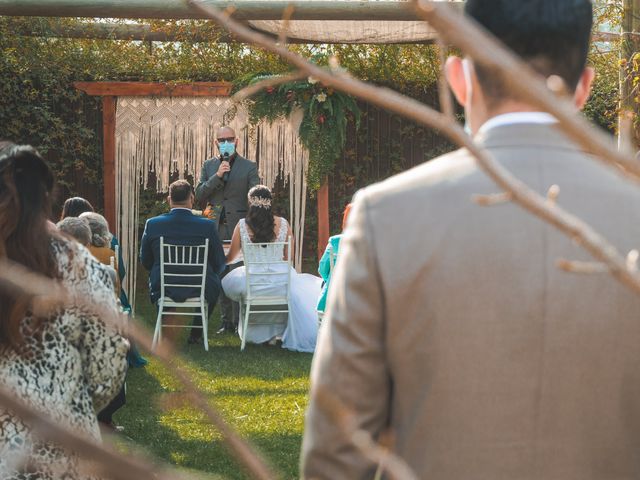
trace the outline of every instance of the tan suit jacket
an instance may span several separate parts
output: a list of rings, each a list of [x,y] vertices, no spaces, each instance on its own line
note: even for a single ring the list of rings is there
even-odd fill
[[[358,453],[318,402],[318,391],[323,388],[355,412],[356,425],[376,437],[389,428],[395,439],[394,449],[423,480],[509,479],[564,480],[640,479],[640,297],[606,274],[581,275],[564,273],[555,267],[556,259],[591,260],[573,241],[513,203],[484,208],[472,202],[471,195],[499,192],[466,151],[461,149],[359,192],[341,246],[341,257],[331,282],[328,308],[312,368],[312,386],[303,445],[302,471],[305,478],[340,479],[372,478],[376,467]],[[559,204],[592,225],[624,253],[640,246],[640,188],[582,153],[557,132],[555,125],[524,124],[495,127],[479,140],[499,162],[542,195],[554,184],[560,185]]]

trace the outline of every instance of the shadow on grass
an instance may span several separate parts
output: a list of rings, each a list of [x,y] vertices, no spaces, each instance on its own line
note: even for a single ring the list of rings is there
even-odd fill
[[[168,392],[153,374],[145,369],[132,370],[128,381],[127,406],[116,414],[116,420],[124,426],[126,435],[133,443],[126,441],[117,441],[128,450],[137,450],[141,448],[149,455],[180,468],[193,469],[215,475],[209,478],[240,479],[249,478],[228,450],[213,427],[207,425],[207,420],[201,415],[190,410],[186,412],[179,406],[173,406],[168,410],[161,408],[160,401]],[[244,435],[283,478],[298,478],[298,459],[302,434],[273,432]],[[262,395],[259,391],[253,395]],[[305,392],[295,392],[299,395]]]

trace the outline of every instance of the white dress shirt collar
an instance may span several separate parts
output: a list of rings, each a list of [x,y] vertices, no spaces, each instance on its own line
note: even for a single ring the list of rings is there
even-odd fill
[[[515,112],[498,115],[491,118],[482,125],[478,131],[478,134],[485,133],[491,129],[501,126],[517,124],[547,124],[556,123],[557,119],[550,114],[545,112]]]

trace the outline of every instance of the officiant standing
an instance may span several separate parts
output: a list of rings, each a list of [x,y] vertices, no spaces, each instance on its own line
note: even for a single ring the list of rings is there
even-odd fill
[[[238,140],[234,130],[227,126],[223,126],[217,132],[214,142],[219,152],[219,156],[205,161],[202,168],[200,180],[195,191],[196,203],[204,208],[204,215],[217,223],[219,238],[224,241],[230,239],[238,221],[246,216],[248,206],[247,195],[249,190],[260,182],[258,175],[256,163],[244,158],[237,153]],[[235,330],[238,322],[238,307],[222,293],[220,304],[222,325],[218,333]]]

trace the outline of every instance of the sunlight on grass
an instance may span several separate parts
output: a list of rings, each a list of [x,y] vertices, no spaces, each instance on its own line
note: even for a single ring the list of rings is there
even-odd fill
[[[312,355],[286,351],[280,348],[250,345],[241,353],[239,340],[236,335],[210,335],[210,350],[206,353],[201,345],[178,344],[179,351],[187,361],[186,365],[199,389],[237,431],[254,445],[284,478],[297,478],[299,453],[302,436],[305,410],[308,402],[309,374]],[[124,426],[127,437],[137,446],[163,461],[179,467],[214,474],[215,478],[236,479],[248,478],[221,442],[221,436],[208,422],[204,415],[189,404],[180,385],[166,368],[150,355],[146,355],[150,362],[145,368],[129,370],[127,384],[127,406],[115,414],[116,421]],[[153,317],[151,310],[143,308],[144,320],[150,324]],[[210,323],[215,326],[219,322],[213,317]]]

